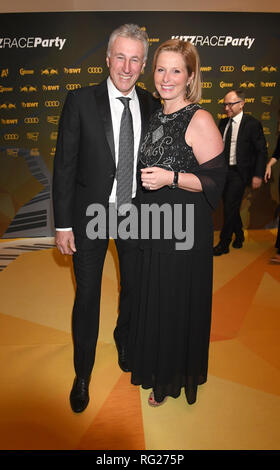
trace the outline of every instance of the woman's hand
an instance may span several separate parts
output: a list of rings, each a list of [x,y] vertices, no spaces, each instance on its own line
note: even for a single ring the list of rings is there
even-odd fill
[[[271,166],[268,164],[266,167],[264,178],[265,183],[269,182],[268,181],[271,177]]]
[[[166,185],[171,185],[173,181],[174,177],[174,172],[158,167],[149,167],[147,168],[141,169],[141,179],[143,187],[149,190],[156,190],[161,188]]]

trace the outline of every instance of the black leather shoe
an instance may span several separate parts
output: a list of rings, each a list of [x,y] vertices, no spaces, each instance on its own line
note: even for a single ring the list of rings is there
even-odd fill
[[[224,245],[220,243],[213,248],[213,255],[215,256],[219,256],[223,254],[229,253],[229,247]]]
[[[72,389],[70,395],[70,402],[72,410],[77,413],[84,411],[87,406],[89,402],[89,394],[88,389],[89,383],[89,379],[78,378],[76,377],[74,381]]]
[[[114,333],[114,338],[118,353],[118,363],[121,370],[125,372],[129,372],[128,362],[127,355],[127,351],[126,347],[122,344],[115,330]]]
[[[236,237],[232,244],[232,247],[238,249],[242,248],[244,240],[245,239],[244,236],[240,236],[242,237]]]

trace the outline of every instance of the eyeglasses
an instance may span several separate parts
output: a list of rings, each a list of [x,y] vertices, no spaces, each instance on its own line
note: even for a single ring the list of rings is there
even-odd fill
[[[232,108],[234,105],[239,103],[243,101],[242,100],[238,100],[240,101],[232,102],[223,103],[223,106],[225,107],[229,106],[227,107]]]

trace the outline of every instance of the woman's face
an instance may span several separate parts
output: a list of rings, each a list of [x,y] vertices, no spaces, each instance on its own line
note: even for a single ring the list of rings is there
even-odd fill
[[[190,76],[188,74],[183,56],[179,53],[171,51],[164,51],[159,54],[157,60],[154,75],[155,87],[163,100],[174,100],[178,102],[186,100],[186,87],[193,78],[194,74]]]

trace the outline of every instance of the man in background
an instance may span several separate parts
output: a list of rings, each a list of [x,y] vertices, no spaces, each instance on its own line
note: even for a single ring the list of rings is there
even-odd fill
[[[264,174],[267,160],[267,147],[261,123],[256,119],[250,115],[244,114],[243,110],[245,102],[245,93],[239,90],[231,90],[224,96],[224,106],[227,117],[221,120],[219,124],[219,128],[224,140],[224,153],[228,166],[228,170],[227,177],[223,193],[224,217],[223,226],[220,235],[220,241],[213,249],[213,255],[218,256],[229,252],[229,246],[232,241],[233,233],[235,236],[232,246],[235,248],[242,248],[244,240],[244,235],[240,213],[240,209],[245,189],[248,184],[254,189],[259,188],[262,184]]]

